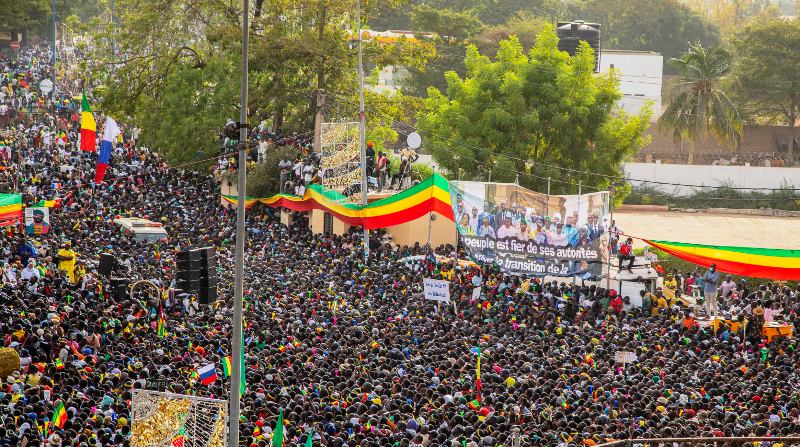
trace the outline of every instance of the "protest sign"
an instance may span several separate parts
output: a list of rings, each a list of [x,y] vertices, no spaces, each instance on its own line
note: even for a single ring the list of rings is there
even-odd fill
[[[609,196],[608,191],[581,195],[550,195],[538,193],[513,184],[450,181],[451,199],[460,239],[475,262],[496,264],[506,272],[539,276],[566,276],[579,275],[600,276],[602,272],[601,262],[608,257],[607,215]]]
[[[621,364],[625,364],[634,362],[638,360],[638,356],[634,352],[622,351],[617,351],[615,354],[615,363]]]
[[[43,207],[29,207],[25,209],[24,220],[26,234],[31,235],[47,234],[50,228],[49,213],[49,208]]]
[[[450,282],[448,281],[424,278],[424,296],[426,300],[430,300],[444,302],[449,302],[450,294],[449,286]]]

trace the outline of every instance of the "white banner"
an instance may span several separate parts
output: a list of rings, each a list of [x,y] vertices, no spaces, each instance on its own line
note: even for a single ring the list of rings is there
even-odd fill
[[[450,296],[450,292],[449,288],[450,282],[448,281],[424,278],[424,295],[425,299],[429,300],[445,302],[449,302]]]
[[[615,363],[619,364],[623,364],[632,363],[638,361],[638,357],[635,352],[620,351],[615,352]]]

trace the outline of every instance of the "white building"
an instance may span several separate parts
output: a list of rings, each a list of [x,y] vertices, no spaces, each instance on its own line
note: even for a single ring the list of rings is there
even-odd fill
[[[658,53],[646,51],[608,50],[602,48],[601,52],[600,69],[601,73],[608,73],[610,67],[614,68],[620,81],[619,87],[624,96],[620,103],[622,107],[628,114],[637,114],[645,102],[653,101],[653,121],[661,114],[663,66],[663,56]]]

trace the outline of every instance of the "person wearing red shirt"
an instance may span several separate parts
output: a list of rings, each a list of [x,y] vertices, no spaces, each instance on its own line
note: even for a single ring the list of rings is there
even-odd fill
[[[631,272],[635,258],[633,254],[632,242],[632,238],[627,238],[627,240],[620,246],[618,255],[619,259],[619,268],[621,271],[624,260],[628,260],[629,262],[627,270]]]
[[[612,290],[609,292],[612,298],[610,302],[610,306],[616,314],[620,314],[623,308],[623,301],[619,295],[617,294],[615,290]]]

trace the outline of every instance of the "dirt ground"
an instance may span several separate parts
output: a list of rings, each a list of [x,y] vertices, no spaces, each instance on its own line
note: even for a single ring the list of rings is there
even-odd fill
[[[630,211],[616,211],[613,217],[621,231],[631,235],[642,238],[691,243],[785,249],[800,249],[800,218],[742,216],[723,214]],[[640,247],[646,244],[635,240],[635,246]]]

